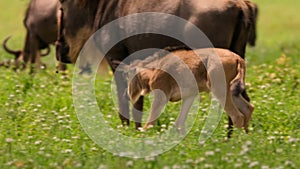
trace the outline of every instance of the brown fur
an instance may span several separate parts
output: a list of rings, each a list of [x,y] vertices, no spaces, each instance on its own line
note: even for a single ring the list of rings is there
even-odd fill
[[[165,13],[177,16],[190,22],[199,28],[210,40],[215,47],[229,49],[244,58],[246,46],[251,31],[250,26],[254,20],[250,18],[249,6],[252,2],[245,0],[216,0],[212,1],[202,0],[166,0],[162,1],[158,0],[153,0],[149,1],[143,0],[77,0],[73,1],[69,0],[62,3],[63,10],[67,13],[64,18],[66,23],[64,29],[64,36],[66,40],[64,45],[66,49],[70,48],[67,53],[64,49],[56,53],[59,58],[64,58],[73,63],[76,61],[79,52],[86,39],[81,37],[82,28],[87,28],[94,31],[84,31],[84,35],[91,36],[93,32],[102,27],[106,24],[116,19],[132,14],[146,12],[156,12]],[[150,48],[163,48],[167,46],[177,46],[183,44],[171,38],[167,38],[161,35],[153,35],[145,34],[131,37],[121,42],[110,50],[106,56],[110,64],[111,68],[115,71],[113,66],[111,60],[116,60],[121,61],[133,53],[140,50]],[[162,32],[165,30],[171,30],[177,26],[176,22],[172,23],[168,18],[160,18],[152,22],[143,22],[132,20],[132,22],[127,22],[120,25],[120,31],[108,30],[106,34],[107,38],[102,38],[96,39],[99,49],[105,48],[106,44],[110,43],[111,39],[118,38],[120,33],[131,32],[141,28],[148,30],[154,29]],[[126,80],[121,76],[116,77],[118,94],[119,108],[119,114],[127,116],[121,119],[123,124],[125,123],[129,124],[129,109],[128,104],[123,94],[126,89]],[[182,30],[176,30],[181,32],[184,39],[191,39],[195,36],[187,29]],[[207,47],[207,44],[198,44],[192,47],[198,48]],[[78,2],[85,2],[84,7],[80,6]],[[142,98],[140,98],[139,103],[143,103]],[[141,104],[136,106],[142,108]],[[200,39],[196,41],[201,43]],[[140,124],[135,127],[138,128]]]
[[[226,103],[223,106],[226,112],[232,119],[235,126],[247,130],[254,107],[242,97],[241,93],[245,91],[245,64],[244,60],[234,53],[224,49],[201,49],[193,51],[182,50],[174,51],[159,59],[147,64],[141,64],[145,67],[139,70],[138,70],[130,65],[129,69],[137,71],[135,76],[129,82],[128,94],[132,102],[135,103],[140,96],[143,96],[153,91],[159,91],[157,94],[154,92],[154,100],[151,107],[151,112],[145,126],[147,129],[150,125],[154,125],[157,118],[163,106],[169,101],[177,101],[181,99],[186,100],[191,100],[186,105],[186,110],[182,110],[180,117],[176,123],[178,128],[184,128],[184,123],[186,116],[191,104],[191,102],[195,96],[195,93],[184,90],[180,94],[180,88],[174,79],[166,72],[161,69],[172,71],[173,69],[180,70],[181,65],[179,64],[173,65],[172,61],[175,57],[173,55],[177,56],[180,59],[190,68],[196,80],[199,92],[206,91],[212,91],[213,95],[221,102]],[[219,70],[219,66],[213,58],[214,54],[218,55],[220,60],[223,65],[223,69],[225,73],[226,85],[225,89],[227,90],[226,97],[225,99],[220,94],[224,84],[220,83],[215,84],[211,84],[212,75],[216,75],[215,73]],[[184,86],[188,88],[190,86]]]

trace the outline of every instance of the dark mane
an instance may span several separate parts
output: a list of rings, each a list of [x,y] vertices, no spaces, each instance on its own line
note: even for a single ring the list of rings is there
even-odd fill
[[[153,62],[162,58],[168,54],[168,53],[180,50],[190,50],[192,49],[184,45],[179,45],[181,46],[169,46],[159,50],[152,55],[148,56],[146,59],[142,60],[136,60],[131,63],[132,66],[146,67],[147,65],[150,66]]]
[[[163,50],[165,50],[171,52],[179,50],[192,50],[192,49],[184,45],[179,45],[181,46],[169,46],[164,48]]]

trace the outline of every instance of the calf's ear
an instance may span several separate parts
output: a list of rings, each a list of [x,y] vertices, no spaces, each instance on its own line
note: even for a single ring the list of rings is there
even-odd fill
[[[112,66],[116,71],[120,71],[127,72],[130,68],[130,66],[120,61],[112,61]]]

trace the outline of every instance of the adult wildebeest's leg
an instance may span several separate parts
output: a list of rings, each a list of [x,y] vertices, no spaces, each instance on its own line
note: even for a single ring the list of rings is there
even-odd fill
[[[40,55],[39,44],[37,37],[34,35],[30,36],[32,37],[30,41],[31,45],[30,48],[31,46],[30,60],[31,58],[30,73],[32,73],[36,72],[40,69],[41,65]]]
[[[227,134],[227,138],[231,138],[231,136],[233,132],[233,123],[231,118],[230,117],[229,115],[228,118],[228,126],[227,130],[228,128]]]
[[[181,107],[181,111],[177,120],[176,121],[175,125],[177,130],[179,130],[179,132],[183,135],[185,135],[186,131],[185,127],[185,123],[188,113],[193,102],[195,98],[195,96],[193,96],[183,99],[182,105]]]
[[[34,34],[27,32],[26,37],[25,45],[24,50],[24,61],[26,65],[29,61],[30,62],[30,66],[29,69],[30,73],[36,72],[40,67],[40,57],[39,44],[38,39]]]
[[[168,100],[164,92],[158,89],[152,91],[154,98],[152,103],[151,108],[150,114],[145,125],[144,124],[144,129],[146,129],[150,127],[155,125],[156,121],[160,114],[164,106],[167,104]]]
[[[127,82],[125,77],[123,76],[121,72],[115,71],[114,74],[114,76],[116,84],[118,100],[119,108],[119,116],[121,120],[123,125],[129,125],[130,123],[129,106],[129,102],[128,97],[126,97],[127,86]]]
[[[142,95],[135,104],[134,102],[133,108],[133,112],[132,110],[133,116],[133,118],[135,122],[135,125],[136,129],[140,128],[141,126],[142,121],[143,109],[143,104],[144,98]]]
[[[121,45],[117,45],[106,54],[106,60],[109,64],[114,74],[114,77],[116,84],[117,93],[119,110],[119,118],[120,118],[123,125],[130,125],[129,100],[129,96],[128,98],[127,92],[128,86],[126,77],[122,71],[116,71],[118,67],[121,62],[128,54],[126,49]],[[142,111],[142,104],[140,105],[139,103],[144,103],[139,100],[137,104],[134,106],[138,109],[136,110],[141,109],[140,111]],[[134,118],[139,118],[135,116],[134,114]],[[136,126],[136,128],[140,127],[141,126]],[[136,121],[140,121],[142,120],[138,120]]]
[[[57,67],[56,65],[57,72],[60,71],[66,71],[67,69],[67,65],[66,64],[59,61]]]
[[[24,51],[24,55],[22,57],[24,58],[19,58],[24,61],[24,68],[26,67],[28,62],[30,61],[30,56],[32,45],[31,43],[30,45],[31,41],[31,35],[28,31],[26,34],[25,42]]]
[[[123,125],[129,125],[130,123],[129,100],[129,98],[127,94],[128,84],[126,77],[121,71],[116,71],[119,64],[125,57],[123,56],[127,56],[129,55],[125,47],[121,45],[117,45],[106,54],[106,60],[111,67],[113,71],[116,84],[118,100],[119,108],[119,116],[121,120]],[[133,116],[135,123],[136,130],[137,129],[142,126],[141,125],[142,118],[143,104],[143,97],[140,97],[136,103],[135,102],[133,112]],[[115,58],[119,58],[120,59],[115,59]]]
[[[245,15],[245,11],[240,11],[238,18],[237,24],[235,29],[235,33],[232,40],[230,48],[230,50],[236,53],[242,57],[243,58],[245,57],[245,53],[247,41],[252,46],[256,45],[255,44],[256,38],[256,23],[257,11],[257,7],[254,3],[254,10],[250,12],[250,16],[250,18],[245,18],[245,16],[249,16],[249,15]],[[232,120],[229,116],[228,119],[228,130],[227,137],[230,138],[232,133],[233,124]],[[246,90],[242,92],[242,96],[250,103],[250,99],[246,91]],[[245,23],[248,19],[249,23]],[[249,10],[253,10],[250,7]],[[250,2],[245,2],[248,3]],[[249,37],[248,35],[249,32]]]

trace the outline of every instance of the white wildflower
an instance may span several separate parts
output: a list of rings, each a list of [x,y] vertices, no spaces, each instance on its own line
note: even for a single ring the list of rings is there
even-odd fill
[[[9,143],[15,142],[14,141],[14,139],[10,138],[6,138],[6,142]]]
[[[128,167],[132,167],[133,165],[133,161],[127,161],[126,166]]]
[[[206,151],[205,154],[205,156],[213,156],[215,154],[214,151]]]
[[[72,149],[67,149],[63,152],[67,153],[71,153],[72,151]]]
[[[260,163],[257,161],[253,161],[255,162],[251,162],[248,167],[251,168],[252,168],[258,165]]]
[[[262,164],[261,169],[270,169],[270,167],[265,165],[263,165]]]
[[[36,145],[40,145],[42,141],[38,140],[37,142],[36,140],[34,144]]]

